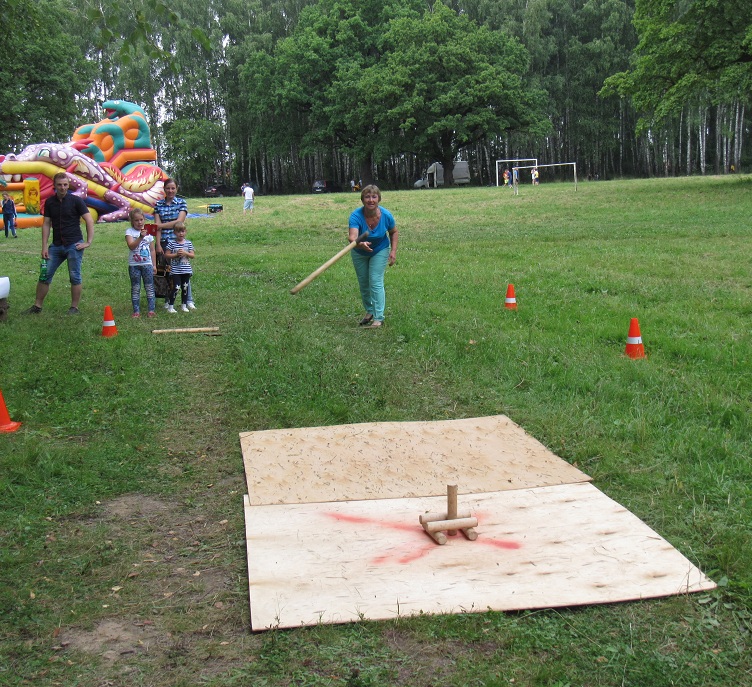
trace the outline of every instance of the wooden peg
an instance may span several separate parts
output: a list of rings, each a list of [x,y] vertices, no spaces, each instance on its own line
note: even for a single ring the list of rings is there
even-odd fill
[[[458,485],[447,485],[447,520],[453,520],[457,519],[457,497]],[[455,536],[457,532],[456,532],[455,528],[447,531],[448,536]]]

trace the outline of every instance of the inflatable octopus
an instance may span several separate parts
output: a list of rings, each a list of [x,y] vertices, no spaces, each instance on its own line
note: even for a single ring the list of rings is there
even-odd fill
[[[16,195],[16,205],[20,213],[17,226],[41,226],[44,201],[54,193],[52,178],[59,172],[66,172],[70,183],[70,192],[81,197],[86,203],[96,221],[110,222],[127,219],[129,211],[136,206],[150,215],[157,201],[164,197],[163,183],[167,176],[156,164],[156,152],[151,146],[150,131],[144,111],[134,103],[112,99],[102,104],[107,117],[98,123],[79,126],[68,143],[41,143],[30,145],[17,155],[11,154],[0,156],[0,190]]]

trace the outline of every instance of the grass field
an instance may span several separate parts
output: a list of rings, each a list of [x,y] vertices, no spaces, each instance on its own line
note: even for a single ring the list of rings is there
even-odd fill
[[[2,391],[11,417],[24,426],[0,439],[0,684],[86,686],[428,686],[752,685],[752,422],[752,180],[748,177],[615,182],[523,186],[519,196],[494,188],[384,193],[383,205],[394,212],[401,233],[397,264],[387,272],[387,320],[381,331],[357,328],[362,315],[350,259],[340,262],[294,298],[288,290],[342,247],[355,195],[259,197],[252,217],[241,215],[241,199],[223,199],[224,213],[189,221],[188,237],[196,243],[195,312],[132,321],[123,225],[100,225],[84,261],[84,293],[79,317],[65,316],[70,301],[65,270],[55,278],[42,315],[19,315],[32,301],[39,266],[40,230],[21,230],[19,240],[0,238],[0,274],[12,278],[10,319],[0,325]],[[242,501],[245,490],[239,431],[377,421],[436,420],[506,414],[549,448],[593,477],[596,486],[647,522],[720,585],[713,593],[635,603],[503,614],[494,612],[250,633]],[[636,362],[623,356],[630,318],[638,317],[648,358]],[[219,326],[220,336],[150,334],[156,327]],[[113,306],[119,336],[100,336],[104,306]],[[516,285],[517,312],[502,307],[508,282]]]

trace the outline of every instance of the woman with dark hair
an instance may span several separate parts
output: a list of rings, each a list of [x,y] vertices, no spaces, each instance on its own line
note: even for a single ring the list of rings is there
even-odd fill
[[[369,235],[362,241],[357,243],[351,254],[359,285],[362,302],[366,312],[365,316],[359,321],[360,326],[375,328],[382,327],[384,319],[385,301],[384,276],[386,267],[395,264],[398,241],[398,233],[395,220],[391,212],[380,206],[381,192],[376,185],[366,185],[361,192],[361,200],[364,205],[351,213],[349,220],[349,242],[354,241],[367,231]]]
[[[157,227],[156,234],[156,250],[159,260],[164,260],[164,252],[169,241],[174,239],[174,225],[184,222],[188,213],[187,204],[184,198],[177,196],[177,183],[173,178],[167,178],[163,185],[165,197],[157,202],[154,209],[154,216]],[[196,309],[193,299],[192,290],[189,283],[188,300],[187,307],[192,310]],[[169,308],[169,298],[165,297],[165,308]]]

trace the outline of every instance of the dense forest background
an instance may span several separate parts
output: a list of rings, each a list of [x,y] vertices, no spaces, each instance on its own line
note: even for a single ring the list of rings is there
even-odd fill
[[[601,177],[726,173],[750,168],[748,100],[752,91],[752,2],[741,0],[314,0],[0,0],[5,29],[0,48],[0,153],[19,152],[27,143],[68,140],[77,125],[102,118],[101,102],[119,98],[137,103],[147,112],[161,166],[177,177],[184,194],[198,194],[208,183],[225,183],[237,188],[246,180],[265,193],[306,191],[317,178],[347,187],[350,179],[377,180],[384,188],[409,188],[431,162],[441,161],[450,179],[453,160],[468,159],[475,184],[496,183],[495,159],[537,157],[540,163],[577,162],[579,175]]]

